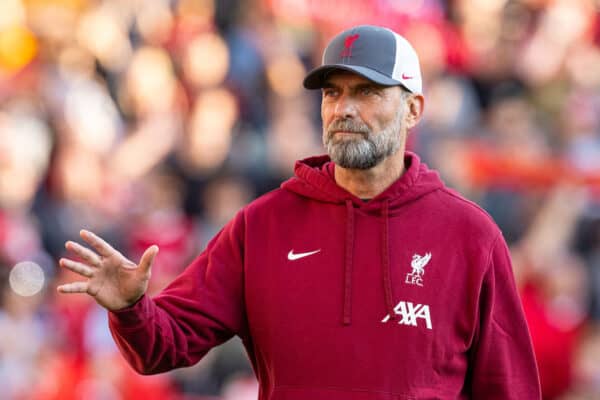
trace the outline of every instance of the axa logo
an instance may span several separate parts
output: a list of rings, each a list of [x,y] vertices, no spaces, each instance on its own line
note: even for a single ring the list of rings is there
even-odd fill
[[[423,286],[423,277],[425,273],[425,267],[429,262],[431,258],[431,253],[427,253],[423,256],[416,254],[414,254],[411,262],[412,272],[407,274],[406,277],[405,283],[414,285]]]
[[[418,319],[424,320],[427,329],[432,330],[432,325],[429,306],[421,304],[414,304],[411,302],[400,301],[394,309],[395,314],[402,317],[398,323],[402,325],[418,327]],[[382,319],[381,323],[387,323],[391,319],[389,313]]]
[[[360,36],[359,34],[356,34],[352,35],[347,35],[344,41],[344,48],[341,53],[339,57],[351,57],[352,55],[352,48],[354,44],[354,43]]]

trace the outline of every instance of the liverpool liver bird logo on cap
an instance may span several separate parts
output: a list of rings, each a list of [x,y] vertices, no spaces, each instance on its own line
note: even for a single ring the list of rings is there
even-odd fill
[[[352,49],[354,42],[361,36],[358,34],[352,34],[354,35],[349,35],[345,38],[344,43],[344,48],[339,56],[344,57],[351,57],[352,55]]]

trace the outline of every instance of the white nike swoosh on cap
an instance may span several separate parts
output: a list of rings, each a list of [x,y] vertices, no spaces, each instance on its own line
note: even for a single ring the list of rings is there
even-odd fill
[[[320,252],[321,249],[316,250],[314,251],[302,253],[298,253],[294,254],[294,250],[293,249],[291,249],[287,256],[289,258],[287,259],[292,261],[309,256],[317,253]]]

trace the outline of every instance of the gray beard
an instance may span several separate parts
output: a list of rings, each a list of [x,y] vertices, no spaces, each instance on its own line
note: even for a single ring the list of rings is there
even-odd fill
[[[400,133],[402,121],[402,113],[398,112],[396,119],[380,132],[375,135],[364,123],[349,119],[339,120],[333,122],[328,128],[324,128],[325,133],[323,142],[332,161],[343,168],[364,170],[369,169],[377,165],[389,156],[393,155],[399,150],[401,142]],[[346,131],[359,133],[362,137],[341,139],[335,139],[335,131]]]

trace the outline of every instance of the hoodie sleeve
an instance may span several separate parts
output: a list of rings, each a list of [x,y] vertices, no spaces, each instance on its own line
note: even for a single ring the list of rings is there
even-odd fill
[[[483,280],[479,302],[479,325],[476,329],[471,354],[470,379],[472,399],[516,399],[520,400],[541,399],[541,393],[536,362],[528,329],[521,303],[517,293],[508,249],[500,233],[491,251],[489,266]]]
[[[242,211],[218,233],[203,252],[168,286],[159,295],[152,299],[145,295],[134,305],[125,309],[109,313],[109,326],[114,339],[123,355],[136,371],[143,374],[154,374],[193,364],[200,360],[210,349],[237,334],[244,338],[247,327],[245,313],[243,287],[243,257],[244,215]]]

